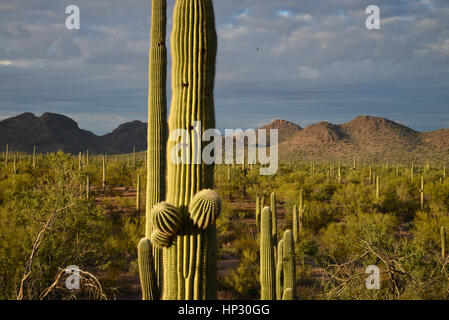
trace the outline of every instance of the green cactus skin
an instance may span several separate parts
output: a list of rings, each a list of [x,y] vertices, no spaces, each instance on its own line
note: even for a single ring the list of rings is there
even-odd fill
[[[258,233],[260,230],[260,222],[261,206],[260,207],[261,201],[259,200],[261,200],[259,196],[256,196],[256,228]]]
[[[166,26],[167,20],[166,16],[167,6],[166,0],[152,0],[152,9],[150,39],[149,62],[148,117],[147,142],[146,158],[145,161],[147,169],[146,198],[146,219],[145,234],[146,238],[150,238],[153,234],[153,229],[151,212],[153,207],[165,198],[165,172],[166,168],[165,157],[167,130],[167,125],[166,121],[167,113],[166,82],[167,74],[167,49],[165,44],[166,34]],[[153,246],[153,251],[154,271],[156,275],[156,283],[150,283],[146,282],[145,285],[156,286],[159,293],[161,291],[163,274],[162,265],[162,252],[157,246]],[[149,288],[141,290],[154,290]],[[153,297],[158,300],[161,297]],[[141,277],[141,284],[144,284]]]
[[[284,247],[284,240],[280,240],[278,244],[276,271],[276,298],[277,300],[281,300],[283,295],[284,273],[283,263],[284,257],[283,251]]]
[[[283,289],[291,288],[293,291],[293,299],[296,286],[296,260],[294,248],[293,236],[291,230],[286,230],[282,241],[283,243]]]
[[[155,228],[151,236],[151,243],[161,249],[166,248],[170,248],[173,243],[173,236],[170,236]]]
[[[277,237],[277,221],[276,202],[276,194],[272,192],[270,200],[271,199],[270,207],[272,215],[272,232],[273,244],[275,255],[275,259],[277,255],[277,242],[278,244]]]
[[[170,133],[179,128],[193,132],[194,122],[201,121],[201,134],[206,130],[215,128],[215,120],[213,95],[217,46],[217,38],[212,0],[177,0],[175,4],[171,42],[172,62],[172,104],[170,110],[169,125]],[[200,164],[172,163],[170,151],[178,145],[179,141],[169,141],[167,145],[167,202],[179,208],[184,221],[172,247],[164,250],[164,274],[168,281],[164,281],[164,299],[194,300],[209,299],[216,299],[216,230],[214,225],[203,231],[193,224],[188,209],[191,200],[199,191],[213,187],[214,169],[213,165]],[[197,149],[195,143],[194,135],[192,135],[191,154],[196,150],[202,151],[202,147]],[[180,153],[184,153],[186,149],[182,149]]]
[[[260,248],[260,272],[261,294],[261,300],[274,300],[276,296],[275,262],[274,253],[274,249],[272,235],[272,215],[271,211],[269,207],[265,207],[262,211],[261,216],[261,225]]]
[[[304,193],[303,189],[300,189],[299,199],[298,216],[298,236],[302,231],[304,224],[304,213],[305,215],[306,206],[304,200]]]
[[[151,211],[151,213],[153,228],[158,230],[164,233],[169,236],[175,236],[181,226],[182,222],[182,218],[181,217],[178,209],[170,204],[166,202],[161,202],[156,205]]]
[[[14,157],[13,160],[13,173],[15,176],[18,172],[16,160],[16,157]]]
[[[341,165],[342,164],[338,163],[337,176],[338,183],[341,183],[342,179],[341,169]]]
[[[295,204],[294,203],[292,215],[293,217],[293,232],[294,242],[297,243],[299,234],[298,230],[299,228],[298,214],[297,205]]]
[[[37,169],[36,168],[36,146],[35,148],[34,146],[33,151],[32,166],[33,170]]]
[[[88,174],[86,176],[86,199],[89,200],[90,198],[90,178]]]
[[[442,259],[445,259],[446,255],[446,238],[445,227],[443,226],[442,225],[440,233],[441,239],[441,249]]]
[[[380,198],[380,177],[378,176],[376,176],[376,199],[379,200]]]
[[[89,150],[86,150],[86,166],[89,166]]]
[[[411,172],[410,170],[411,176],[410,174],[411,180],[412,182],[414,179],[414,164],[412,161],[411,168]]]
[[[201,229],[206,229],[214,223],[218,217],[221,211],[221,200],[216,192],[210,189],[206,189],[201,191],[195,195],[191,201],[189,206],[189,210],[190,216],[195,226]]]
[[[153,250],[151,242],[149,239],[144,238],[140,240],[138,247],[138,259],[140,282],[141,280],[142,296],[143,300],[157,300],[159,297],[159,293],[157,290],[157,286],[153,285],[156,281],[156,277],[154,269],[154,263],[152,253]]]
[[[78,155],[79,172],[83,171],[82,170],[82,154],[80,151]]]
[[[294,300],[294,293],[292,289],[293,288],[286,288],[283,293],[282,300]]]

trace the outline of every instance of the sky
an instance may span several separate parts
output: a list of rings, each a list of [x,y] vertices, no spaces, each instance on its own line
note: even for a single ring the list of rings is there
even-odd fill
[[[219,46],[218,50],[215,101],[217,128],[257,128],[275,119],[285,119],[303,126],[322,121],[344,123],[360,115],[385,117],[421,131],[429,131],[449,127],[449,0],[214,0]],[[0,4],[0,120],[26,112],[32,112],[38,116],[47,111],[71,116],[83,128],[98,134],[105,134],[125,122],[135,120],[147,121],[148,60],[151,0],[2,0]],[[368,15],[364,12],[370,4],[380,7],[380,30],[367,30],[365,23]],[[67,30],[65,24],[68,5],[77,5],[80,10],[80,30]],[[174,0],[168,0],[168,16],[167,37],[170,36]]]

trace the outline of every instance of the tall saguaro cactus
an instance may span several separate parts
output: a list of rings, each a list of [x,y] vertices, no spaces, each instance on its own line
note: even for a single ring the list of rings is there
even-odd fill
[[[166,121],[167,115],[166,81],[167,63],[166,33],[167,13],[167,5],[166,0],[152,0],[152,9],[150,39],[149,62],[148,118],[147,141],[146,161],[147,169],[146,200],[146,218],[145,237],[148,241],[142,240],[139,245],[139,254],[152,255],[148,257],[139,257],[139,265],[143,299],[158,299],[162,282],[162,256],[161,249],[151,245],[150,241],[153,231],[151,211],[154,206],[165,198],[165,173],[166,167],[165,158],[167,127]]]
[[[163,294],[165,299],[216,299],[216,230],[213,217],[219,212],[217,204],[219,201],[210,190],[205,190],[213,187],[213,165],[195,164],[196,161],[178,163],[173,161],[171,151],[176,149],[180,141],[169,140],[167,147],[167,202],[177,208],[182,219],[182,225],[169,248],[164,248],[164,277]],[[189,133],[191,140],[187,147],[180,150],[182,160],[203,151],[202,141],[195,139],[194,126],[201,121],[201,134],[206,130],[215,127],[214,101],[213,96],[217,47],[217,38],[212,0],[176,0],[173,18],[173,28],[171,40],[172,62],[172,86],[173,94],[169,122],[170,133],[182,128]]]

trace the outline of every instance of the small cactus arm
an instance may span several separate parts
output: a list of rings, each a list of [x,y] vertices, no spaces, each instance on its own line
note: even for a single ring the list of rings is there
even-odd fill
[[[291,288],[293,291],[293,300],[296,286],[296,260],[294,248],[294,243],[293,236],[291,230],[286,230],[282,241],[283,243],[283,288],[286,289]]]
[[[283,293],[282,300],[294,300],[294,293],[292,288],[286,288]]]
[[[283,254],[284,242],[282,239],[278,244],[277,260],[276,269],[276,299],[278,300],[282,300],[284,279],[283,266],[284,255]]]
[[[142,291],[142,300],[156,300],[159,298],[159,294],[157,286],[153,285],[156,281],[156,277],[154,269],[154,264],[152,252],[153,251],[150,239],[142,238],[138,245],[138,258],[139,274],[141,283]]]

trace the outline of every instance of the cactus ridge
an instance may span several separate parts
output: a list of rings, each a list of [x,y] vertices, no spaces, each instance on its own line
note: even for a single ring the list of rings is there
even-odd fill
[[[152,222],[154,227],[163,233],[169,236],[174,236],[178,231],[182,223],[182,220],[178,209],[172,205],[166,202],[162,202],[155,205],[151,212]]]
[[[166,234],[159,230],[155,229],[152,234],[151,237],[151,242],[155,247],[160,248],[170,248],[173,242],[173,237]]]
[[[213,224],[218,217],[221,211],[221,200],[218,194],[214,191],[210,189],[205,189],[196,194],[193,198],[189,206],[189,210],[191,218],[196,226],[201,229],[206,229]]]
[[[154,300],[158,298],[159,294],[156,286],[152,285],[156,280],[156,277],[153,264],[154,264],[152,252],[152,246],[150,240],[146,238],[140,240],[138,247],[138,260],[140,280],[141,281],[142,295],[143,300]]]

